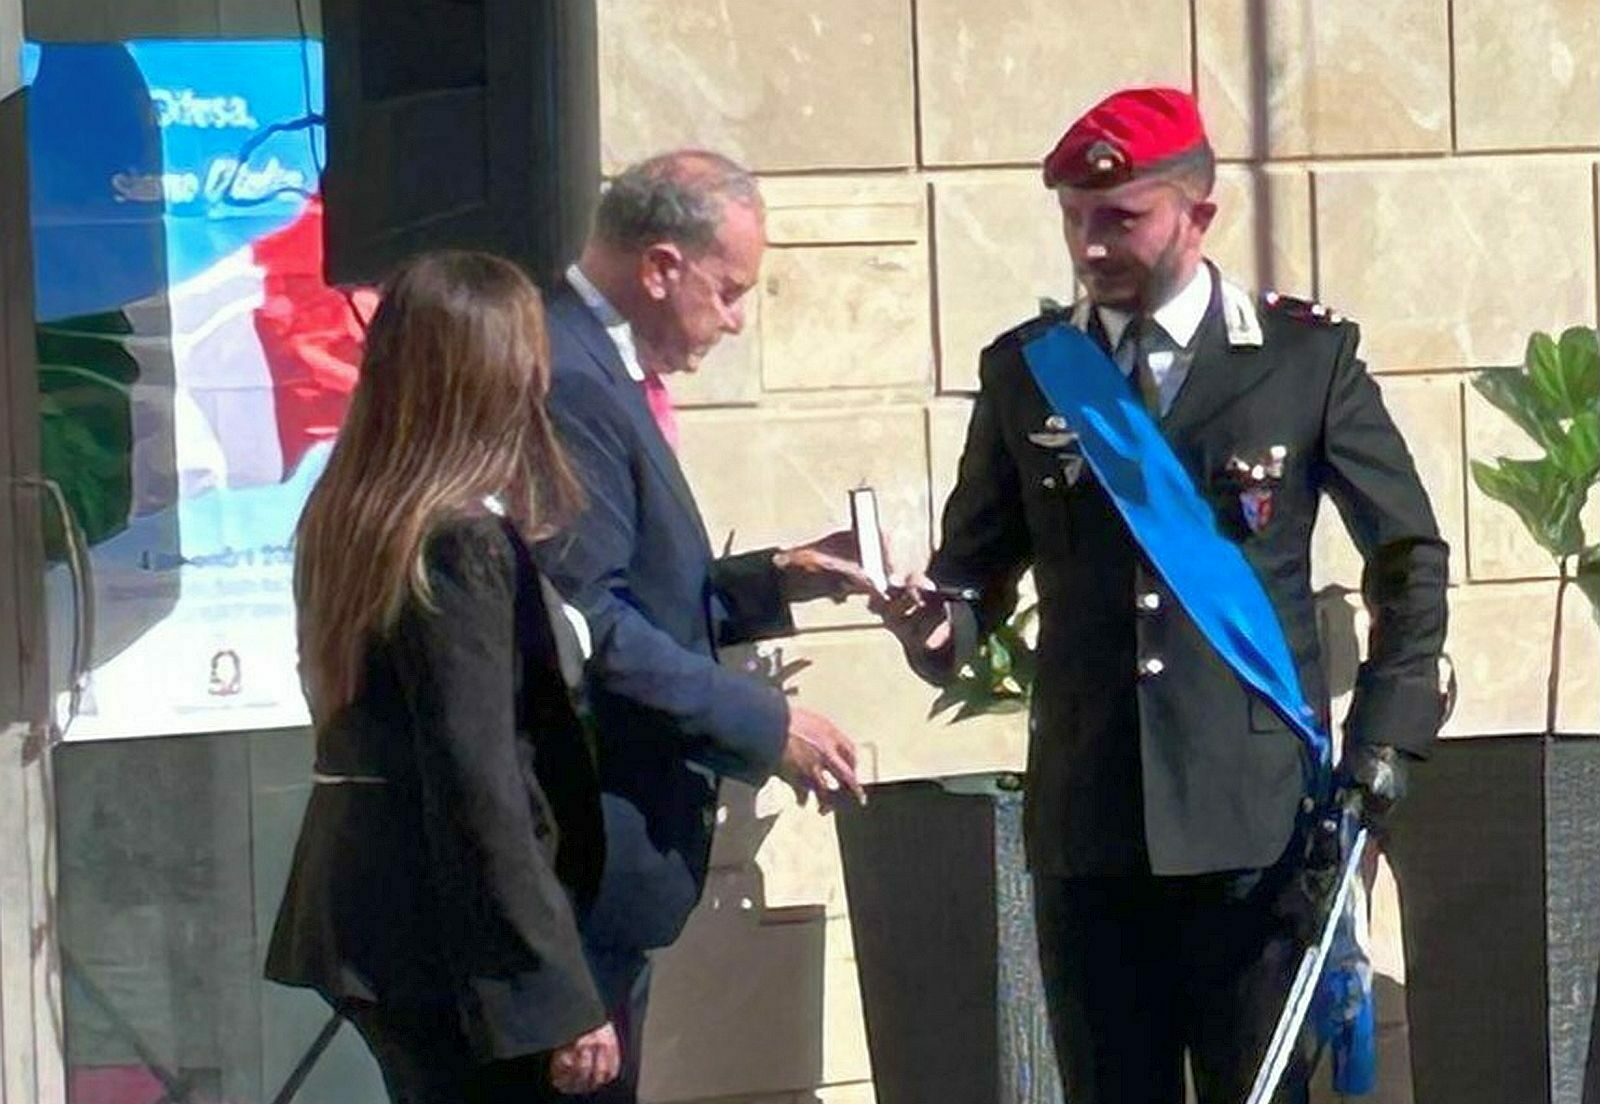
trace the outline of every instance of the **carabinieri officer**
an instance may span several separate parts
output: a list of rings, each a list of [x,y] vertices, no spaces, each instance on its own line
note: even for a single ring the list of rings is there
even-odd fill
[[[1299,743],[1279,713],[1247,688],[1194,624],[1088,464],[1069,424],[1046,401],[1023,358],[1024,343],[1044,325],[1065,321],[1092,337],[1123,371],[1228,539],[1236,543],[1271,600],[1306,700],[1326,723],[1329,706],[1310,580],[1310,540],[1321,499],[1332,499],[1361,553],[1372,629],[1345,728],[1340,784],[1364,790],[1369,816],[1401,794],[1407,762],[1425,756],[1442,721],[1437,669],[1446,627],[1447,550],[1410,456],[1358,354],[1358,326],[1307,300],[1245,292],[1203,256],[1216,166],[1197,106],[1187,93],[1160,88],[1119,91],[1075,121],[1044,162],[1044,182],[1058,196],[1067,246],[1086,295],[1070,308],[1003,334],[982,352],[979,392],[929,577],[941,586],[976,588],[978,601],[925,603],[889,611],[915,670],[936,683],[950,679],[980,639],[1013,611],[1019,575],[1032,568],[1040,600],[1038,668],[1030,720],[1026,821],[1043,973],[1067,1099],[1074,1104],[1181,1104],[1187,1052],[1202,1104],[1238,1104],[1248,1091],[1297,960],[1294,924],[1282,904],[1305,854],[1296,826],[1305,798]],[[1277,1100],[1304,1100],[1308,1075],[1303,1059],[1288,1071]]]

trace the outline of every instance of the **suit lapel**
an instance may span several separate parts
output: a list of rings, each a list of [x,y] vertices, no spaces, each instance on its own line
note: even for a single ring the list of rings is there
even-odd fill
[[[614,342],[601,324],[576,292],[563,282],[551,302],[551,311],[560,315],[593,359],[605,370],[612,385],[617,391],[620,404],[634,424],[645,455],[668,486],[709,548],[709,541],[700,512],[676,456],[666,442],[650,410],[641,384],[629,375]]]

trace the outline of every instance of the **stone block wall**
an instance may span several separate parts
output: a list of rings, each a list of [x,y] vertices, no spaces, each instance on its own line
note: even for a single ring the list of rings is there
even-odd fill
[[[683,410],[683,457],[715,538],[742,547],[801,540],[848,523],[845,490],[865,480],[878,488],[898,565],[922,564],[961,449],[979,349],[995,334],[1032,314],[1039,296],[1072,297],[1072,271],[1036,163],[1071,117],[1114,86],[1157,81],[1197,91],[1222,160],[1211,254],[1239,282],[1317,297],[1363,323],[1363,350],[1412,449],[1453,552],[1451,650],[1462,692],[1448,737],[1537,731],[1542,728],[1554,568],[1511,513],[1472,487],[1468,459],[1527,454],[1531,446],[1468,385],[1473,370],[1518,362],[1530,331],[1596,323],[1600,155],[1600,0],[1041,0],[601,0],[602,140],[607,170],[677,144],[717,147],[762,173],[772,242],[748,330],[673,390]],[[663,958],[646,1078],[651,1101],[868,1102],[873,1094],[833,827],[775,787],[757,794],[730,785],[711,892],[683,946]],[[783,655],[812,661],[796,680],[801,701],[833,714],[862,746],[869,776],[881,780],[1021,766],[1025,739],[1016,717],[949,725],[926,719],[931,693],[905,671],[895,646],[857,605],[811,610]],[[1330,509],[1317,536],[1318,568],[1334,666],[1350,669],[1366,627],[1354,598],[1360,563]],[[1567,609],[1562,727],[1600,733],[1600,629],[1576,595]],[[1402,1052],[1383,1100],[1405,1100]],[[1380,963],[1392,977],[1404,974],[1392,947]],[[1588,512],[1590,538],[1600,533],[1599,500]]]

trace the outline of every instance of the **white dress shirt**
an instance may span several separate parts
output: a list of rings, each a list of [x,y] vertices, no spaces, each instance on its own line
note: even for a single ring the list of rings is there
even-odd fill
[[[1151,319],[1173,344],[1172,348],[1146,348],[1146,361],[1158,390],[1161,412],[1164,416],[1169,410],[1189,372],[1193,357],[1190,347],[1212,300],[1213,280],[1209,265],[1202,263],[1186,285],[1151,315]],[[1116,350],[1131,318],[1128,312],[1107,307],[1097,307],[1098,313],[1112,350]],[[1131,374],[1131,363],[1123,368]]]
[[[630,377],[637,382],[645,382],[645,372],[641,365],[630,325],[590,281],[575,262],[566,269],[565,278],[584,303],[600,322],[616,347],[624,367]]]

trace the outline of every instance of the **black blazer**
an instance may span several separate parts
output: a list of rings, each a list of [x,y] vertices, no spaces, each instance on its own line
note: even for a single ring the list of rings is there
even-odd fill
[[[1302,791],[1299,743],[1274,711],[1247,690],[1199,633],[1135,544],[1114,505],[1080,457],[1064,456],[1045,423],[1051,413],[1021,354],[1035,326],[1063,321],[1064,315],[1037,320],[1000,337],[981,357],[981,387],[930,575],[942,583],[977,587],[976,628],[991,629],[1016,603],[1016,578],[1031,565],[1041,601],[1038,666],[1030,722],[1026,823],[1031,861],[1041,873],[1067,875],[1140,870],[1176,875],[1268,866],[1288,843]],[[1256,301],[1218,278],[1187,377],[1160,427],[1214,511],[1221,531],[1240,545],[1279,615],[1307,699],[1327,717],[1328,705],[1310,577],[1310,539],[1322,495],[1332,498],[1366,561],[1365,593],[1373,618],[1370,650],[1357,679],[1346,737],[1426,753],[1441,723],[1437,665],[1444,639],[1447,550],[1409,454],[1357,352],[1358,328],[1291,300]],[[1250,525],[1229,460],[1262,458],[1276,444],[1288,450],[1266,523]],[[1084,303],[1069,316],[1104,344],[1097,319]]]
[[[595,946],[626,949],[662,947],[676,939],[703,888],[715,818],[717,775],[729,775],[758,785],[770,775],[781,754],[789,713],[784,695],[770,684],[718,664],[718,647],[793,631],[770,550],[716,559],[685,475],[653,420],[640,384],[629,377],[609,335],[574,291],[561,286],[547,300],[554,383],[547,407],[589,497],[589,508],[567,531],[534,549],[540,567],[588,619],[594,639],[590,694],[598,728],[598,757],[608,853],[599,898],[583,919],[584,936]]]
[[[474,1050],[483,1061],[549,1051],[604,1023],[605,1013],[584,959],[569,893],[586,900],[597,886],[603,847],[591,756],[562,672],[559,610],[512,529],[491,515],[444,523],[429,539],[425,553],[434,609],[410,601],[391,634],[371,644],[359,696],[319,732],[315,784],[265,964],[269,979],[316,989],[335,1002],[351,999],[396,1005],[455,1003]]]

